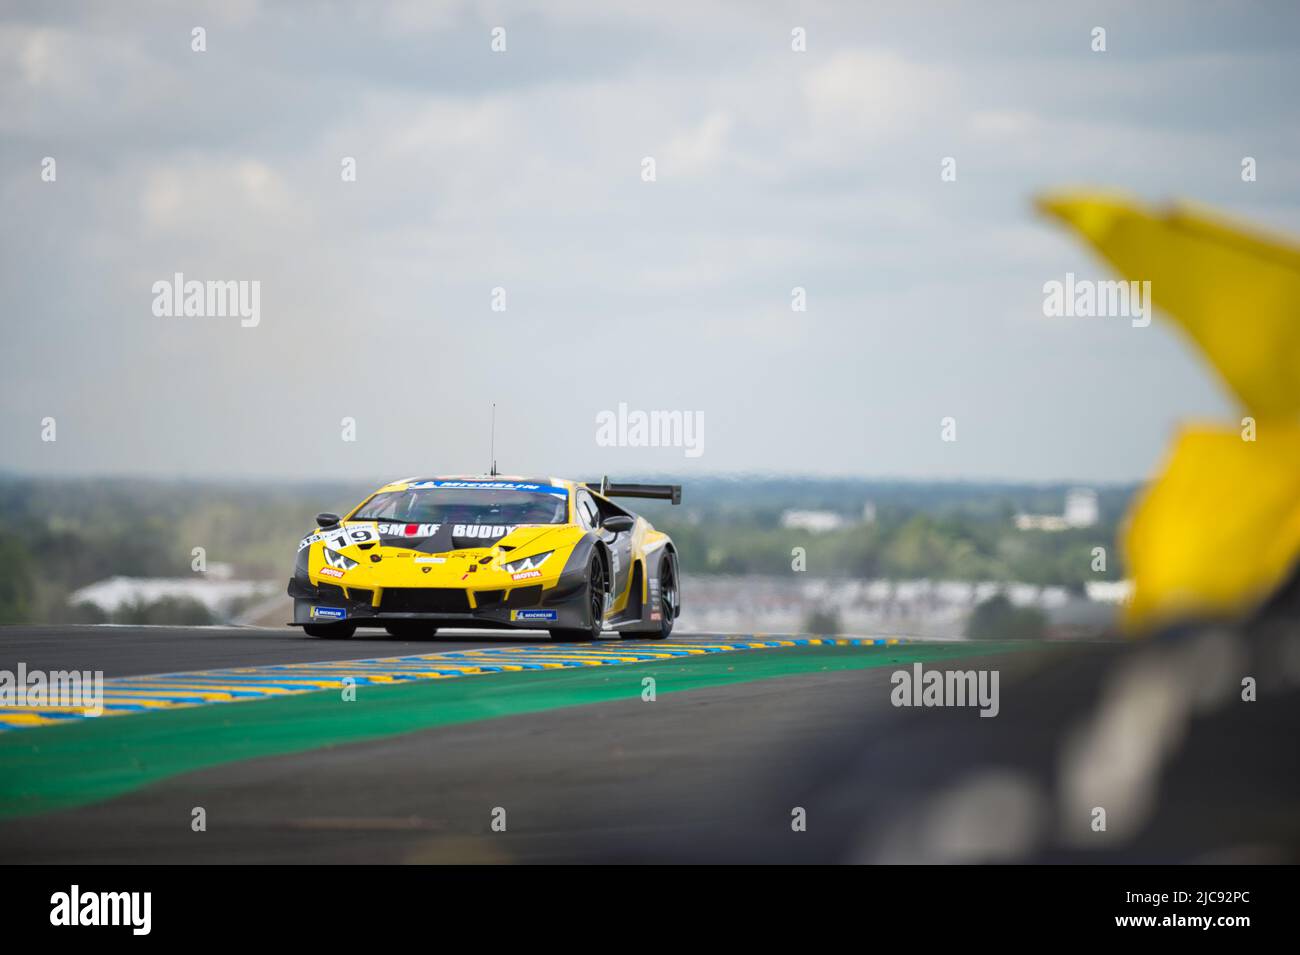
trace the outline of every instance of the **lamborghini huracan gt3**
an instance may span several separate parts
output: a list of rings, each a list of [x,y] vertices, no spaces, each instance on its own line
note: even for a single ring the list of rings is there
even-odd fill
[[[611,498],[655,498],[680,503],[681,485],[581,483],[555,478],[535,479],[493,476],[411,478],[383,486],[345,516],[318,514],[316,530],[301,540],[288,593],[294,600],[294,623],[316,637],[352,637],[358,627],[382,627],[395,637],[431,636],[440,627],[545,629],[558,640],[593,640],[605,629],[650,638],[667,638],[680,611],[678,558],[672,541],[643,518],[613,503]]]

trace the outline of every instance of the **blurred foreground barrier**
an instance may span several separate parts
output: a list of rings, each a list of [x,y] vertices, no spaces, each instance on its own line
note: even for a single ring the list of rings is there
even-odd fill
[[[1151,302],[1192,338],[1243,406],[1244,416],[1240,424],[1187,426],[1177,436],[1159,474],[1131,510],[1121,541],[1135,589],[1124,618],[1131,631],[1147,631],[1187,621],[1241,618],[1292,581],[1300,551],[1300,249],[1182,205],[1155,211],[1110,194],[1070,193],[1040,197],[1038,207],[1078,231],[1126,280],[1150,282]]]

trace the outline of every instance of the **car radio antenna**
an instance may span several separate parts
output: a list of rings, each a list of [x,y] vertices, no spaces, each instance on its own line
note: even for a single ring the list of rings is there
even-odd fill
[[[495,401],[491,405],[490,449],[490,476],[497,476],[498,472],[496,463],[494,446],[495,434]]]

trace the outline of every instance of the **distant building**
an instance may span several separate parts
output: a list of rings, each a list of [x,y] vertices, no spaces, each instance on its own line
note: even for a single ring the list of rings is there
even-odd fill
[[[1024,531],[1034,530],[1049,531],[1063,531],[1069,526],[1062,515],[1038,515],[1022,513],[1015,516],[1015,522],[1018,529]]]
[[[1036,608],[1046,615],[1049,637],[1068,638],[1103,633],[1112,630],[1130,585],[1124,581],[1100,581],[1087,583],[1088,600],[1061,586],[1042,586],[1022,582],[903,579],[808,578],[800,573],[775,576],[702,575],[692,578],[691,601],[678,625],[683,629],[703,632],[789,634],[805,632],[814,614],[830,614],[838,621],[837,632],[859,635],[964,639],[969,616],[979,604],[1001,593],[1015,606]],[[268,623],[285,620],[283,607],[279,617],[269,616]]]
[[[1067,492],[1064,515],[1065,522],[1072,527],[1081,528],[1095,526],[1099,521],[1099,508],[1097,492],[1089,488],[1074,488]]]
[[[841,529],[848,523],[842,515],[831,511],[809,510],[787,510],[781,516],[781,526],[787,529],[803,530],[813,533],[823,533]]]
[[[823,510],[794,510],[784,511],[781,517],[781,527],[788,529],[801,530],[813,533],[824,533],[842,529],[856,523],[838,512]],[[876,520],[876,507],[873,501],[866,501],[862,507],[861,522],[867,525],[874,524]]]
[[[226,579],[212,580],[201,577],[189,578],[138,578],[115,576],[97,582],[73,592],[68,601],[70,605],[91,604],[110,614],[137,604],[152,604],[166,598],[189,598],[201,604],[214,613],[219,613],[227,606],[234,602],[268,595],[277,589],[277,584],[257,581],[243,581]]]
[[[218,562],[209,562],[203,575],[209,580],[230,580],[234,579],[234,566],[228,563]]]
[[[1133,589],[1132,580],[1120,580],[1118,581],[1104,581],[1086,582],[1085,587],[1086,594],[1089,600],[1097,603],[1120,604],[1125,603],[1130,599]]]
[[[1020,513],[1015,516],[1015,523],[1018,529],[1024,531],[1034,530],[1054,532],[1062,531],[1072,528],[1085,528],[1094,526],[1099,522],[1100,516],[1097,492],[1089,488],[1072,488],[1066,493],[1064,514],[1036,514]]]

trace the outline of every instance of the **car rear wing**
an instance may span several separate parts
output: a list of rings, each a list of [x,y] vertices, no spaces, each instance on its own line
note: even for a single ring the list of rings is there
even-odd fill
[[[606,497],[619,497],[670,500],[673,505],[680,505],[682,486],[677,484],[612,483],[606,476],[599,482],[586,482],[586,487],[597,492]]]

